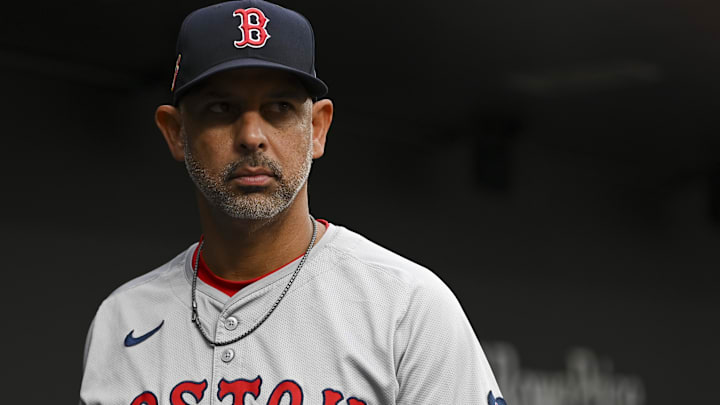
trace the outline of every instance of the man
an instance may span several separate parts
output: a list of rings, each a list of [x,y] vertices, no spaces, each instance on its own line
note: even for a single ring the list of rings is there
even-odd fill
[[[80,398],[84,404],[266,404],[353,405],[488,404],[503,403],[498,386],[471,326],[452,292],[430,271],[380,247],[349,230],[309,216],[307,185],[312,160],[322,156],[334,109],[324,83],[316,77],[314,66],[314,37],[308,20],[293,11],[259,0],[243,0],[214,5],[189,14],[179,31],[177,61],[172,86],[173,104],[158,106],[155,118],[174,159],[184,162],[196,187],[202,230],[200,240],[163,266],[118,288],[100,305],[88,335]]]

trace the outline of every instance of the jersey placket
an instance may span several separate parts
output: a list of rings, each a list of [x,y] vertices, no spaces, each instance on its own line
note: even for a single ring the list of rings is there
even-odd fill
[[[217,342],[226,342],[235,339],[244,334],[258,322],[270,309],[287,282],[289,273],[295,266],[291,265],[289,269],[283,269],[284,277],[279,274],[275,277],[260,280],[226,301],[225,307],[216,317],[217,321],[214,328],[214,337]],[[245,361],[248,349],[246,341],[247,337],[226,345],[216,345],[213,349],[213,369],[211,386],[215,392],[212,396],[211,404],[222,404],[221,398],[225,400],[226,393],[220,388],[239,379],[252,379],[256,377],[249,369]],[[261,325],[250,334],[261,333],[262,325]],[[235,398],[236,403],[242,403],[242,398]]]
[[[228,383],[241,378],[247,378],[244,365],[246,344],[241,340],[227,345],[219,346],[214,346],[213,361],[212,385],[213,395],[212,394],[210,404],[217,404],[222,403],[221,399],[225,399],[226,393],[221,390],[222,386],[221,382]],[[218,341],[225,341],[230,340],[236,337],[238,332],[242,333],[243,326],[236,316],[232,315],[228,315],[219,317],[215,331],[215,336]],[[230,403],[243,403],[243,398],[235,398],[235,401]]]

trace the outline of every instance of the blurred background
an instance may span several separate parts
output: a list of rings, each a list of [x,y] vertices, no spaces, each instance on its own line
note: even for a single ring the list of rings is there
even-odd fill
[[[455,291],[487,352],[509,405],[657,405],[714,400],[720,350],[717,341],[720,234],[719,41],[720,4],[714,1],[597,1],[445,2],[417,1],[367,2],[286,0],[278,3],[299,10],[312,21],[317,37],[317,73],[328,85],[337,111],[324,158],[316,161],[310,185],[312,214],[352,229],[434,270]],[[172,160],[152,118],[156,106],[167,102],[175,60],[174,43],[183,16],[210,1],[19,2],[0,16],[0,79],[2,83],[2,244],[6,249],[2,301],[4,314],[3,359],[14,383],[6,403],[77,403],[85,334],[99,303],[118,285],[158,266],[198,239],[200,232],[192,188],[183,165]]]

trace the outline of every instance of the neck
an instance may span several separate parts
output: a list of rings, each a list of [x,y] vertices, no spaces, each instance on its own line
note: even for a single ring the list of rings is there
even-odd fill
[[[210,206],[202,195],[198,196],[201,223],[204,237],[203,257],[209,268],[218,276],[229,280],[240,281],[256,278],[282,266],[305,252],[312,237],[313,227],[309,212],[306,188],[303,188],[289,207],[273,218],[260,220],[243,220],[231,218]],[[324,227],[319,226],[316,240],[320,239]]]

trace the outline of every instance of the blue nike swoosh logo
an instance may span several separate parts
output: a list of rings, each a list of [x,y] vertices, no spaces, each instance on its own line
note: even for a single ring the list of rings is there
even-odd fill
[[[125,337],[124,344],[127,348],[138,344],[144,341],[150,337],[158,331],[164,324],[164,319],[157,327],[145,334],[141,336],[137,337],[133,337],[134,329]]]

